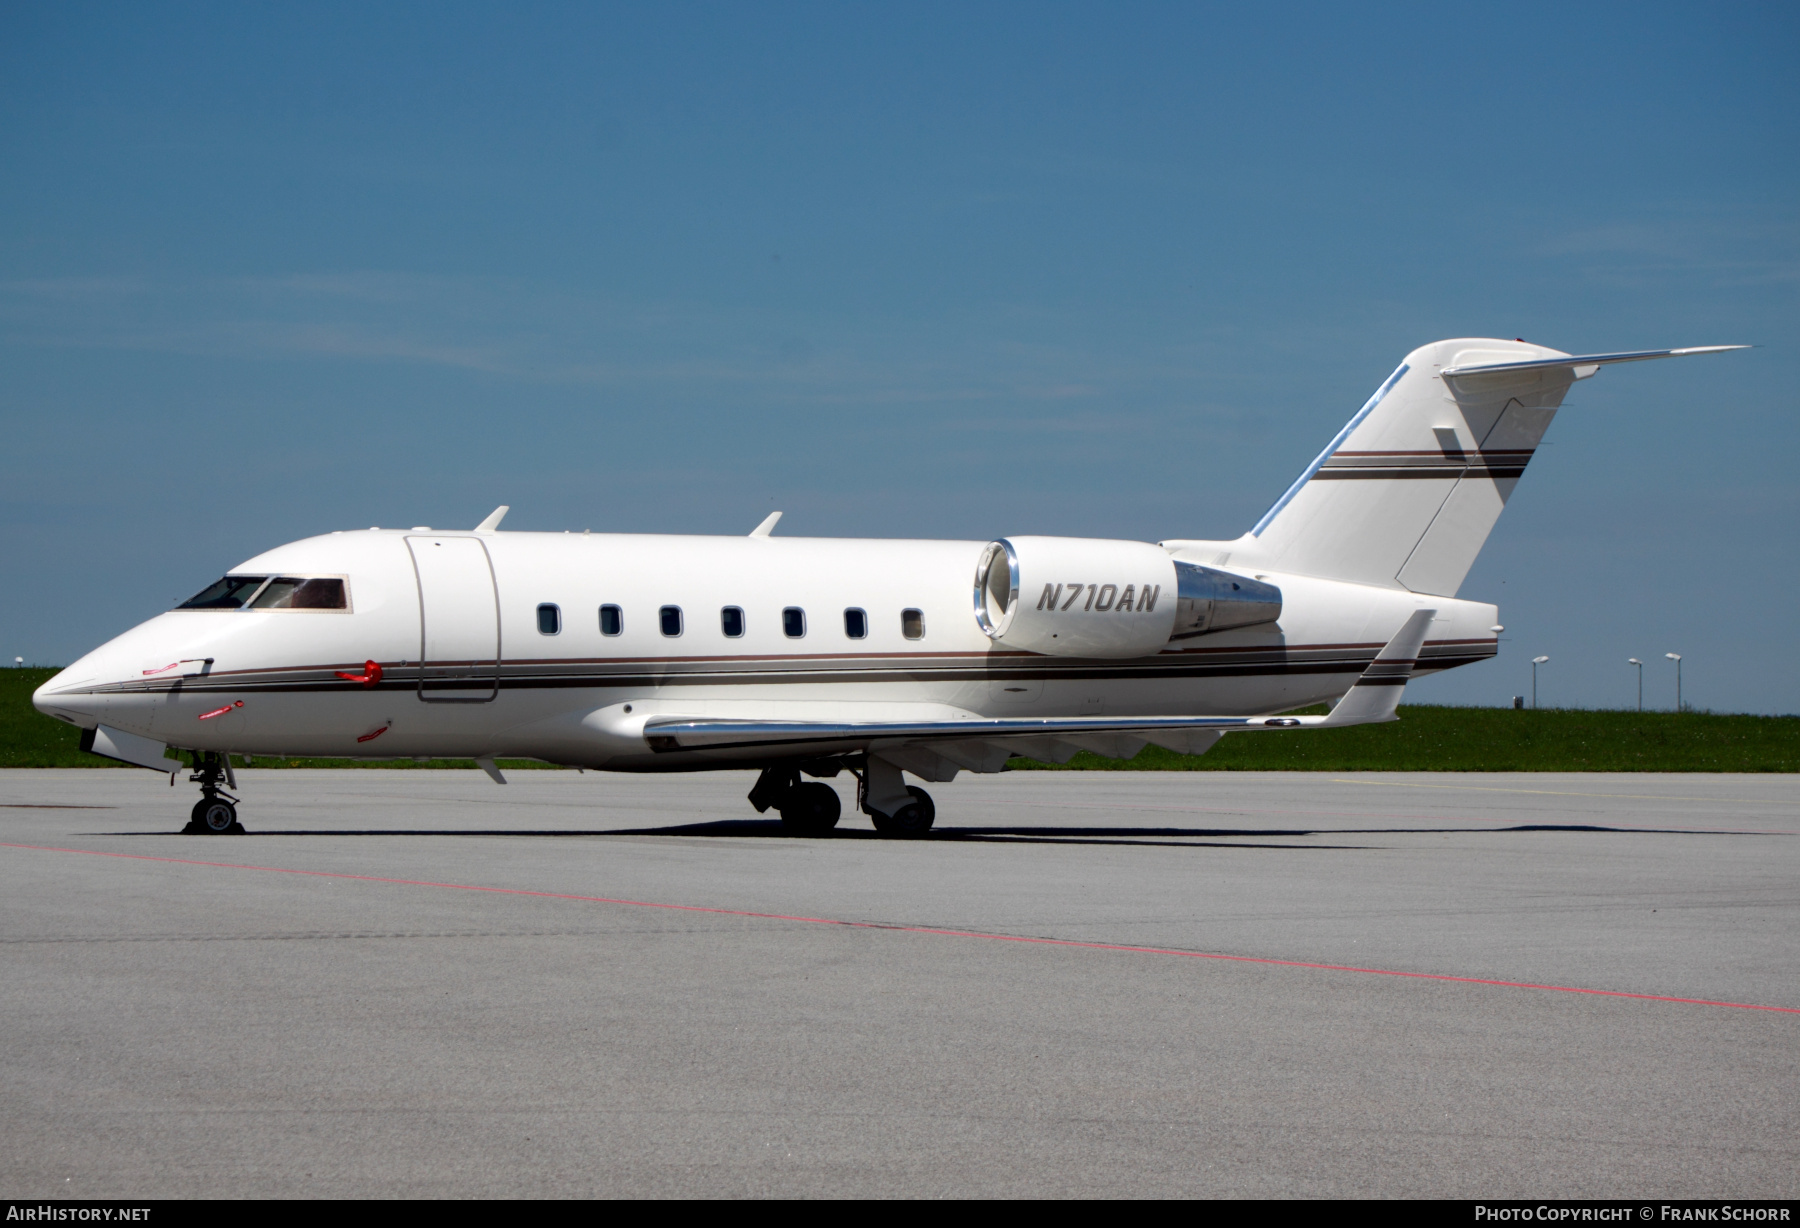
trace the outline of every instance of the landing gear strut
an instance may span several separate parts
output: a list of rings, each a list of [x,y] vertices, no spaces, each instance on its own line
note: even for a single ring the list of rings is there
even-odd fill
[[[240,800],[218,787],[222,781],[236,789],[236,784],[227,756],[218,752],[195,752],[195,770],[189,781],[200,784],[203,797],[193,808],[189,822],[182,834],[242,834],[246,831],[238,821],[235,803]]]
[[[877,756],[868,756],[859,775],[859,806],[871,819],[878,833],[888,837],[915,838],[927,834],[935,820],[935,805],[927,792],[916,786],[905,785],[900,768]]]
[[[748,797],[759,813],[775,808],[780,814],[783,826],[791,835],[820,836],[828,834],[838,822],[841,812],[841,803],[836,790],[819,781],[801,783],[797,768],[769,768],[764,770]]]

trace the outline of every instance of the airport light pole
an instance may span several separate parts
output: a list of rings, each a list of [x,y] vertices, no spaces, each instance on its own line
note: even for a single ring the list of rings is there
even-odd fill
[[[1676,713],[1682,712],[1681,690],[1681,665],[1682,657],[1680,653],[1665,653],[1665,657],[1675,662],[1677,671],[1677,702]]]
[[[1540,655],[1532,659],[1532,706],[1534,710],[1538,708],[1537,691],[1537,670],[1539,665],[1547,662],[1550,658],[1546,655]]]
[[[1638,685],[1638,702],[1637,706],[1639,713],[1643,711],[1642,702],[1642,662],[1636,658],[1629,658],[1628,663],[1637,667]]]

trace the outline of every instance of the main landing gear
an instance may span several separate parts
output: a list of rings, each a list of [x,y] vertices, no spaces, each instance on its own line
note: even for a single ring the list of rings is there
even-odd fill
[[[935,805],[929,794],[919,786],[907,786],[907,792],[912,800],[900,806],[890,815],[865,807],[877,831],[885,836],[904,838],[920,837],[929,832],[935,820]]]
[[[773,807],[779,812],[784,827],[789,833],[804,836],[824,836],[834,828],[841,814],[841,804],[836,790],[820,781],[800,782],[798,769],[789,768],[768,768],[763,771],[748,798],[760,814]]]
[[[237,788],[227,755],[217,752],[196,752],[195,770],[189,781],[200,784],[203,797],[193,808],[189,822],[182,834],[244,834],[245,830],[237,818],[236,804],[239,799],[219,788],[222,780],[232,788]]]
[[[887,837],[914,838],[926,835],[935,821],[935,806],[929,794],[919,787],[906,785],[899,767],[878,756],[870,755],[865,760],[859,778],[859,806],[871,819],[877,831]]]
[[[929,794],[919,787],[905,785],[899,767],[872,756],[861,763],[848,764],[858,779],[858,807],[871,818],[878,833],[893,838],[920,837],[930,830],[935,819],[935,806]],[[784,829],[794,835],[818,837],[830,834],[841,817],[841,804],[836,789],[819,781],[802,782],[800,769],[793,767],[773,767],[763,770],[748,798],[760,814],[774,807],[780,814]],[[834,762],[807,767],[808,775],[835,775],[840,764]]]

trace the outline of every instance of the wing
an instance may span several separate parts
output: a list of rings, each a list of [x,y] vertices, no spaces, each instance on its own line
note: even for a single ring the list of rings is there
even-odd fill
[[[949,779],[959,769],[998,772],[1009,757],[1020,754],[1060,764],[1084,748],[1109,757],[1130,758],[1148,742],[1184,753],[1205,753],[1224,733],[1336,727],[1393,720],[1405,683],[1410,679],[1435,609],[1416,610],[1327,716],[969,718],[908,721],[814,721],[652,717],[642,726],[646,742],[655,753],[765,750],[782,757],[829,756],[859,752],[876,753],[928,780]]]

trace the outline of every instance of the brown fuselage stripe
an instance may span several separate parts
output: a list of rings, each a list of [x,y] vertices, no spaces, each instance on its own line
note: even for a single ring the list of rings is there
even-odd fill
[[[1284,660],[1022,668],[802,670],[592,672],[530,675],[512,670],[500,673],[497,682],[502,690],[599,689],[721,685],[725,686],[926,682],[1014,682],[1204,679],[1360,673],[1369,667],[1374,654],[1318,660]],[[414,691],[421,685],[416,674],[407,678],[397,666],[374,688],[327,677],[286,680],[244,676],[131,688],[137,693],[170,694],[178,692],[208,695],[287,692]],[[460,689],[491,686],[497,678],[490,669],[461,674],[428,676],[423,682],[426,689]],[[1490,658],[1495,652],[1464,652],[1427,655],[1417,668],[1434,672]]]

